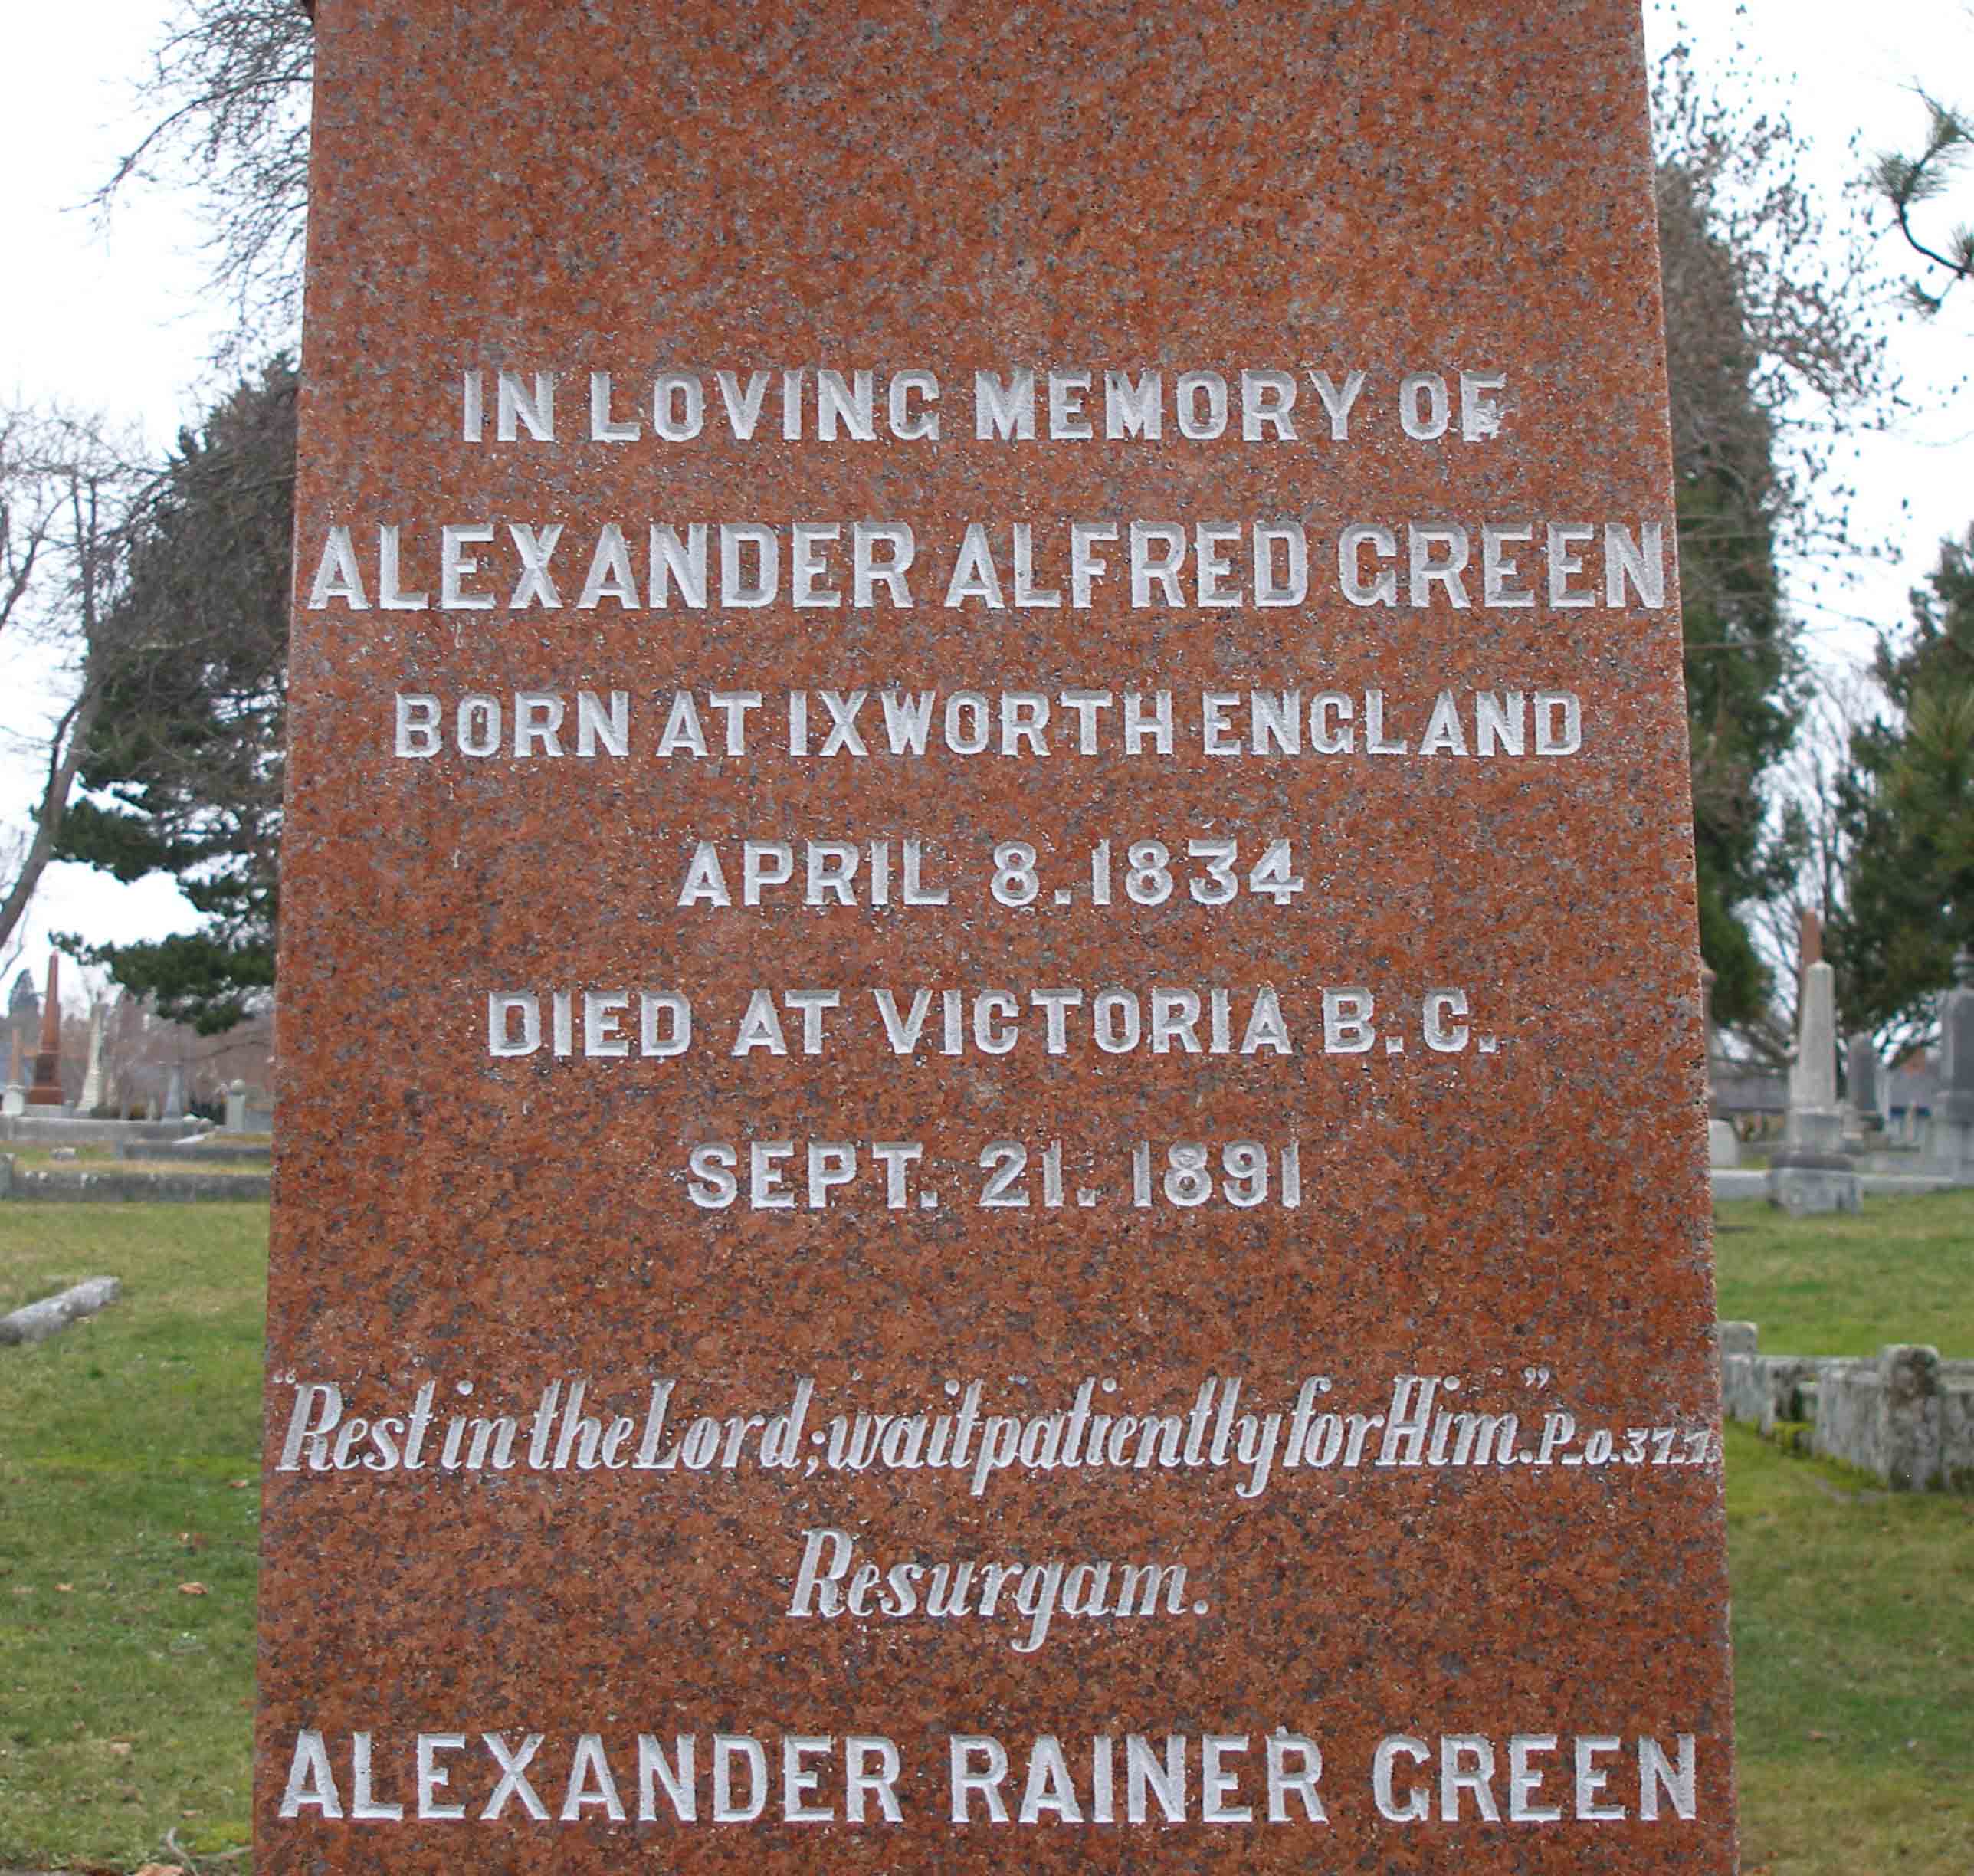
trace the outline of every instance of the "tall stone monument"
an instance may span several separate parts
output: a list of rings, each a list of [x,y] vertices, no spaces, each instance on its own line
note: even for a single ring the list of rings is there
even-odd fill
[[[1853,1157],[1844,1150],[1844,1111],[1839,1103],[1834,969],[1821,959],[1820,943],[1808,941],[1814,932],[1813,915],[1805,915],[1806,939],[1799,992],[1797,1051],[1790,1070],[1784,1143],[1771,1156],[1766,1181],[1770,1202],[1795,1215],[1859,1209],[1861,1189]]]
[[[272,1872],[1310,1871],[1720,1872],[1733,1868],[1733,1803],[1700,999],[1649,143],[1636,0],[1231,5],[510,5],[320,0],[284,894],[281,1126],[271,1293],[256,1867]]]
[[[1804,965],[1799,989],[1797,1050],[1789,1074],[1787,1143],[1809,1149],[1834,1150],[1841,1140],[1841,1123],[1838,1093],[1834,969],[1820,959]]]
[[[61,1009],[59,998],[59,953],[51,953],[48,960],[38,1048],[34,1061],[32,1078],[25,1097],[28,1107],[61,1110],[65,1105],[61,1076]]]

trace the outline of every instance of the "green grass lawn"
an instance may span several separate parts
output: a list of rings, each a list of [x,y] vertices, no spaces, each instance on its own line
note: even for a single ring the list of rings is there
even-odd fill
[[[257,1468],[265,1206],[0,1204],[0,1311],[90,1274],[116,1274],[127,1288],[122,1303],[36,1350],[0,1351],[0,1868],[84,1864],[130,1871],[160,1849],[169,1829],[188,1850],[218,1853],[245,1843],[248,1830],[257,1493],[235,1485]],[[1760,1876],[1968,1876],[1974,1857],[1974,1500],[1885,1494],[1838,1468],[1782,1455],[1748,1432],[1730,1430],[1727,1472],[1745,1871]],[[1871,1202],[1863,1218],[1789,1222],[1756,1204],[1723,1207],[1720,1250],[1722,1314],[1760,1323],[1765,1346],[1799,1353],[1869,1353],[1886,1340],[1932,1340],[1949,1354],[1974,1354],[1974,1194]]]
[[[1729,1428],[1726,1464],[1743,1861],[1747,1876],[1890,1876],[1894,1871],[1965,1876],[1974,1866],[1974,1500],[1881,1492],[1873,1482],[1816,1461],[1784,1457],[1748,1428]]]
[[[38,1348],[0,1350],[0,1867],[75,1859],[134,1868],[175,1828],[185,1845],[219,1849],[244,1842],[248,1829],[258,1490],[235,1484],[257,1474],[267,1209],[263,1205],[37,1205],[0,1203],[0,1310],[91,1274],[116,1274],[126,1287],[123,1300]]]
[[[1958,1192],[1918,1196],[1868,1198],[1864,1212],[1792,1221],[1761,1199],[1731,1201],[1717,1209],[1717,1312],[1723,1320],[1754,1320],[1765,1352],[1802,1355],[1872,1356],[1887,1343],[1930,1343],[1946,1356],[1974,1359],[1974,1192]]]

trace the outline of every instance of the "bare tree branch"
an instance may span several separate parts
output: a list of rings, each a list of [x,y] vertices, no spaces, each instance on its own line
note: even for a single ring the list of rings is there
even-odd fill
[[[34,817],[32,835],[12,882],[0,905],[0,948],[8,943],[24,915],[53,853],[82,753],[99,714],[104,685],[101,672],[85,676],[83,691],[59,718],[52,734],[45,784]]]
[[[0,951],[12,940],[58,841],[75,781],[122,652],[114,605],[130,543],[130,526],[156,478],[112,443],[100,422],[59,412],[27,410],[0,413],[0,626],[31,633],[67,651],[77,674],[74,694],[44,734],[44,782],[25,845],[11,848],[0,899]]]
[[[298,0],[188,0],[154,58],[143,95],[148,105],[168,107],[91,199],[100,212],[107,212],[131,183],[189,166],[205,196],[215,282],[235,304],[234,351],[291,333],[298,316],[308,189],[310,100],[314,58],[313,21]]]

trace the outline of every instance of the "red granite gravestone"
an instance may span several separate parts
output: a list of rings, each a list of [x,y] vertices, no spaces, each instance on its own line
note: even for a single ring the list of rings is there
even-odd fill
[[[1700,1007],[1650,158],[1635,1],[779,6],[321,2],[283,929],[281,1123],[271,1295],[256,1867],[278,1872],[1115,1870],[1726,1872],[1733,1805]]]
[[[62,1109],[65,1104],[61,1081],[61,1006],[59,989],[59,954],[51,952],[47,969],[38,1048],[34,1060],[32,1081],[25,1097],[27,1106]]]

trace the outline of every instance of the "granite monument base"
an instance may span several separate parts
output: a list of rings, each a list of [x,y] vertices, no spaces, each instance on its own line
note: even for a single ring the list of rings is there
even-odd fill
[[[1785,1149],[1773,1156],[1767,1176],[1767,1193],[1771,1204],[1796,1217],[1838,1212],[1857,1212],[1861,1209],[1861,1186],[1854,1159],[1841,1151],[1820,1153],[1803,1149]]]

